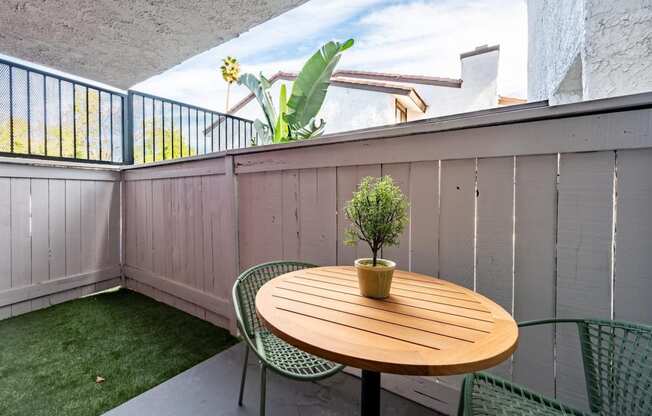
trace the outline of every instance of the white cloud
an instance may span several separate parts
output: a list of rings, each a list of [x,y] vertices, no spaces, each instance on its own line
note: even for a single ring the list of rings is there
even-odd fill
[[[459,54],[483,44],[500,44],[499,94],[526,97],[527,47],[527,16],[525,0],[415,1],[387,6],[381,4],[381,0],[312,0],[302,6],[267,22],[233,40],[193,58],[165,73],[139,84],[135,88],[163,96],[219,110],[224,110],[226,87],[217,70],[221,58],[229,54],[237,56],[243,64],[243,72],[272,74],[279,70],[296,71],[313,50],[335,33],[363,33],[355,39],[357,44],[344,54],[339,68],[358,69],[451,77],[456,78],[460,76]],[[231,104],[246,94],[245,90],[236,86],[233,90]],[[348,21],[346,28],[341,24]],[[293,44],[289,51],[287,44]]]
[[[361,38],[357,46],[343,57],[341,66],[373,70],[393,71],[437,76],[460,77],[459,54],[483,44],[500,44],[499,94],[526,97],[527,49],[527,29],[526,6],[523,0],[502,1],[496,0],[484,0],[464,3],[452,2],[443,3],[423,2],[392,6],[370,14],[361,20],[361,24],[368,28],[367,35]]]

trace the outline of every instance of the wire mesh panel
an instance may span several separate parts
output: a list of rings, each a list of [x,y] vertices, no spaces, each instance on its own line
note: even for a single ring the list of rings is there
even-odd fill
[[[0,64],[0,152],[11,152],[11,101],[10,72],[10,67],[4,64]]]
[[[121,143],[117,150],[122,151],[123,127],[111,129],[111,100],[118,102],[119,114],[113,125],[123,122],[122,109],[123,94],[91,85],[32,67],[0,59],[0,154],[4,156],[16,156],[38,158],[62,159],[98,163],[121,163],[123,158],[112,145],[111,140]]]
[[[232,149],[248,147],[252,144],[251,135],[253,131],[253,123],[248,120],[176,101],[136,91],[129,91],[134,106],[131,112],[133,129],[134,163],[146,163],[211,153]]]

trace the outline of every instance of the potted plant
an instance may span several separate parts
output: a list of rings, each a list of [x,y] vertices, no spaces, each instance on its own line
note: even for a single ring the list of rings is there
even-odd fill
[[[360,291],[363,296],[380,299],[388,297],[390,292],[392,278],[396,263],[390,260],[378,258],[378,254],[384,246],[399,246],[399,239],[408,222],[408,201],[389,175],[381,178],[364,177],[360,183],[357,191],[353,193],[353,198],[346,204],[345,214],[352,224],[346,231],[346,245],[355,245],[360,240],[365,241],[371,250],[373,258],[360,258],[355,261]]]

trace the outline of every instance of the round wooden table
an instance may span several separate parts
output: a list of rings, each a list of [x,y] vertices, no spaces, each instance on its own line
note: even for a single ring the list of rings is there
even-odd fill
[[[256,295],[256,309],[259,317],[275,335],[300,349],[335,362],[362,369],[361,415],[379,415],[380,409],[380,373],[431,376],[460,374],[489,368],[507,359],[516,348],[518,336],[517,324],[504,309],[487,298],[468,289],[440,279],[403,271],[395,270],[390,297],[381,301],[363,297],[359,293],[356,272],[353,267],[330,266],[300,270],[282,275],[266,283]]]

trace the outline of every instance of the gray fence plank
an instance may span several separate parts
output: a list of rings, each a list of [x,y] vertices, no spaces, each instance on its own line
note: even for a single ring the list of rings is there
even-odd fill
[[[299,209],[299,170],[282,171],[282,207],[281,211],[282,215],[282,255],[284,259],[298,259],[301,257],[300,252],[300,232]]]
[[[12,288],[27,286],[31,284],[31,259],[30,214],[29,202],[30,198],[30,179],[21,179],[13,178],[11,182],[11,274]],[[12,315],[15,315],[31,311],[31,303],[27,301],[12,305],[11,311]]]
[[[66,274],[68,275],[81,273],[81,181],[71,180],[66,180]]]
[[[478,159],[477,185],[478,189],[477,230],[477,241],[476,290],[493,300],[510,313],[512,309],[513,225],[513,200],[514,162],[512,157],[502,158]]]
[[[400,237],[399,246],[395,247],[387,247],[383,249],[382,256],[396,262],[398,268],[404,270],[410,270],[410,227],[408,225]],[[410,198],[410,163],[402,163],[400,164],[392,164],[382,165],[381,172],[383,176],[387,175],[391,176],[394,182],[408,199]]]
[[[334,168],[313,169],[301,170],[299,174],[299,215],[300,247],[300,258],[305,261],[320,265],[334,265],[336,261],[337,238],[336,233],[337,229],[336,210],[336,172]]]
[[[478,199],[477,218],[476,255],[476,290],[493,300],[504,308],[508,312],[512,313],[513,269],[513,207],[514,157],[478,159],[477,166],[477,179]],[[505,379],[511,379],[511,362],[507,360],[491,370]]]
[[[439,276],[439,161],[430,161],[428,162],[416,162],[411,164],[410,179],[410,230],[411,240],[410,244],[411,256],[411,271],[433,276]]]
[[[585,317],[610,318],[613,202],[613,180],[615,160],[614,152],[596,152],[590,153],[561,155],[559,184],[557,292],[557,315],[561,317]],[[559,325],[557,331],[557,396],[563,401],[575,406],[586,407],[586,392],[576,328],[570,325]]]
[[[121,206],[120,182],[114,182],[111,187],[109,222],[109,254],[108,263],[112,265],[119,264],[120,260],[121,230]]]
[[[557,155],[552,155],[516,157],[515,210],[514,318],[518,321],[549,318],[555,315],[556,240],[557,194]],[[514,355],[513,366],[513,378],[515,382],[526,385],[551,397],[554,397],[554,327],[549,325],[542,327],[521,329],[518,349]]]
[[[6,290],[11,288],[11,222],[11,179],[7,178],[0,178],[0,291]],[[0,319],[4,319],[10,317],[11,313],[11,306],[0,307]]]
[[[52,179],[49,182],[49,240],[50,250],[49,275],[52,280],[66,276],[66,184],[64,180]]]
[[[161,276],[165,276],[176,280],[176,277],[170,274],[166,267],[167,260],[166,259],[170,257],[169,246],[170,237],[168,231],[168,219],[166,215],[170,201],[170,195],[166,191],[167,179],[152,180],[152,236],[153,264],[152,271]]]
[[[475,180],[476,176],[474,159],[462,159],[464,160],[442,161],[441,171],[440,234],[440,277],[474,290],[474,239],[475,231],[474,227],[475,207]]]
[[[239,204],[240,242],[240,252],[241,270],[263,262],[282,258],[283,253],[281,241],[282,229],[282,175],[279,171],[250,175],[240,175],[239,180],[239,193],[242,197],[241,201],[248,202]]]
[[[648,298],[652,292],[652,148],[643,150],[633,150],[619,151],[617,156],[618,176],[617,189],[618,187],[616,242],[616,256],[614,294],[614,318],[648,323],[652,322],[652,307]]]
[[[31,179],[31,252],[32,284],[37,284],[49,280],[49,198],[48,179]],[[34,310],[49,306],[49,299],[36,299],[31,301],[31,310]]]
[[[89,272],[97,269],[97,250],[96,246],[97,242],[96,227],[97,220],[96,209],[96,205],[95,182],[85,181],[81,181],[81,262],[82,272]]]

